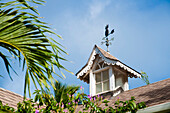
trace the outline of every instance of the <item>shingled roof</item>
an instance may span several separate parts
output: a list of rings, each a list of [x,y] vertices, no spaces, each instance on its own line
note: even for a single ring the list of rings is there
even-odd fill
[[[113,60],[119,60],[117,58],[113,56],[108,52],[107,52],[96,45],[95,45],[105,57]]]
[[[113,97],[111,92],[108,92],[108,95],[103,99],[106,99],[110,101],[108,105],[110,106],[114,106],[114,102],[118,99],[119,96],[119,99],[123,101],[128,100],[133,96],[135,97],[136,101],[136,103],[143,102],[145,102],[147,106],[148,107],[156,105],[160,105],[161,104],[170,102],[170,78],[168,79],[167,79],[147,85],[133,89],[126,91],[125,90],[122,94],[121,92],[118,96]],[[83,106],[81,105],[77,108],[76,112],[81,111],[83,111]],[[102,104],[101,107],[104,107],[104,104]]]
[[[94,61],[97,56],[101,57],[105,64],[109,65],[113,65],[118,67],[122,69],[128,73],[129,77],[133,78],[132,77],[138,78],[136,77],[139,77],[140,79],[141,75],[140,73],[129,66],[125,64],[112,55],[108,52],[107,52],[96,45],[95,45],[87,62],[76,74],[77,78],[79,78],[79,79],[84,81],[85,82],[89,83],[89,79],[88,79],[89,77],[85,75],[88,75],[89,71],[92,67],[94,63]]]
[[[15,109],[17,109],[17,103],[24,101],[23,100],[23,96],[20,95],[15,93],[8,90],[6,90],[2,88],[0,88],[0,100],[2,101],[3,105],[4,105],[8,104],[8,106],[13,107]]]
[[[111,92],[108,92],[108,95],[103,98],[106,99],[110,101],[109,104],[109,106],[113,106],[114,103],[118,98],[123,101],[128,100],[132,97],[130,96],[134,96],[137,101],[136,102],[136,103],[141,102],[145,102],[147,106],[148,107],[156,105],[160,105],[161,104],[170,102],[170,78],[168,79],[167,79],[147,85],[133,89],[129,90],[119,94],[118,96],[114,97],[111,94]],[[2,88],[0,88],[0,99],[2,102],[2,103],[6,105],[7,104],[12,107],[17,108],[17,104],[18,102],[22,102],[23,98],[24,97],[13,92],[6,90]],[[76,110],[76,113],[79,111],[83,111],[83,106],[81,105],[79,105]],[[100,105],[103,107],[104,107],[104,105]]]

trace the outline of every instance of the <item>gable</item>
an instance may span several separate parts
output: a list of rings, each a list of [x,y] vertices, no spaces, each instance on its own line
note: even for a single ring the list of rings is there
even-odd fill
[[[86,80],[82,78],[88,77],[86,76],[89,74],[89,70],[93,68],[95,65],[96,67],[96,62],[98,62],[103,61],[104,63],[104,64],[108,65],[112,65],[117,66],[122,69],[126,71],[129,75],[131,77],[135,77],[135,78],[139,77],[140,79],[141,75],[141,74],[135,70],[123,63],[115,57],[111,55],[111,54],[107,52],[95,45],[88,60],[88,61],[84,67],[76,73],[77,78],[78,78],[88,83],[89,83],[89,80],[88,82],[86,78]]]

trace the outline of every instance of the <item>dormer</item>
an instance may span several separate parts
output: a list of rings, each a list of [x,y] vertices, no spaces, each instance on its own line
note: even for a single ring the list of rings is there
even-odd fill
[[[102,94],[102,95],[106,93],[111,92],[113,96],[115,96],[124,91],[129,90],[128,79],[128,77],[132,78],[132,77],[136,78],[140,78],[141,76],[141,74],[135,70],[123,63],[115,57],[111,55],[111,54],[107,52],[95,45],[93,49],[89,59],[85,66],[79,71],[78,71],[76,75],[78,79],[82,80],[87,83],[90,84],[90,95],[93,96],[100,94]]]

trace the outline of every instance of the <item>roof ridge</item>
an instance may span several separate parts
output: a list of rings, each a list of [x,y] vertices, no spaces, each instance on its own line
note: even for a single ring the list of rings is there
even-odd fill
[[[106,52],[111,55],[111,54],[100,47],[96,45],[96,47]]]
[[[96,45],[96,47],[100,50],[102,50],[108,54],[110,54],[111,56],[110,52],[105,51],[105,50],[100,47]],[[112,54],[112,56],[113,56],[113,55]]]
[[[130,91],[138,89],[143,87],[147,87],[151,85],[156,84],[160,82],[167,81],[165,80],[170,80],[170,78],[169,78],[167,79],[166,79],[159,81],[146,85],[135,88],[125,91],[126,92],[130,92]]]
[[[0,90],[2,90],[8,92],[12,94],[16,94],[14,95],[19,96],[23,98],[24,96],[21,95],[11,91],[3,88],[0,88]]]
[[[108,52],[96,45],[95,44],[96,48],[98,48],[101,53],[107,58],[114,60],[119,60],[119,59],[112,55]]]

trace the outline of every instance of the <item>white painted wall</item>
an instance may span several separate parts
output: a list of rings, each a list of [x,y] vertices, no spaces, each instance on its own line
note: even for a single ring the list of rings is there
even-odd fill
[[[91,69],[90,71],[90,75],[89,73],[90,81],[90,95],[93,96],[95,95],[95,90],[96,92],[95,87],[95,76],[92,71]]]
[[[124,91],[125,91],[129,90],[128,77],[128,75],[126,73],[124,86]]]
[[[109,78],[110,82],[109,80],[110,88],[110,90],[114,90],[115,88],[115,77],[113,71],[112,66],[110,66],[109,71]]]

